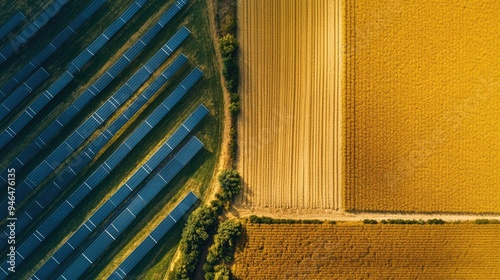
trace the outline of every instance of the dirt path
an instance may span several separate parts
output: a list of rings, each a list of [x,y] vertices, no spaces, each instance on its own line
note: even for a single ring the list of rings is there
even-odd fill
[[[366,219],[382,220],[386,219],[420,219],[424,220],[433,219],[442,219],[446,221],[461,221],[481,219],[500,219],[500,214],[470,214],[430,213],[381,213],[361,212],[353,213],[342,211],[334,211],[326,210],[321,213],[315,210],[272,209],[256,208],[251,209],[240,207],[232,207],[231,216],[240,218],[247,217],[251,215],[264,216],[268,216],[273,218],[298,219],[317,219],[324,220],[347,221],[358,221]]]

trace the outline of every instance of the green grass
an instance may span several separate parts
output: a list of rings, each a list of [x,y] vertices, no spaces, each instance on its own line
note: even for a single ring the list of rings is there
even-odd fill
[[[129,228],[94,265],[88,277],[92,278],[109,274],[115,269],[119,261],[126,257],[123,252],[130,251],[134,243],[143,239],[161,220],[172,208],[178,199],[182,198],[189,190],[193,190],[198,196],[203,197],[208,186],[213,177],[220,151],[222,133],[223,101],[219,75],[215,62],[215,53],[210,34],[206,2],[202,0],[192,0],[157,37],[140,57],[102,93],[65,129],[58,136],[41,155],[37,157],[39,162],[52,150],[112,94],[124,82],[184,24],[193,33],[181,46],[181,51],[189,57],[189,66],[185,67],[146,106],[144,110],[128,123],[112,143],[106,146],[104,152],[79,174],[66,189],[65,193],[56,200],[25,233],[20,235],[18,240],[22,241],[34,229],[88,176],[106,159],[133,130],[137,127],[196,65],[204,71],[205,75],[187,94],[162,122],[157,125],[147,136],[107,178],[78,206],[78,210],[65,220],[55,233],[48,237],[31,257],[20,267],[21,271],[16,276],[22,279],[34,272],[75,229],[116,189],[126,180],[139,165],[147,160],[146,156],[157,146],[169,137],[172,132],[200,103],[204,103],[210,110],[210,114],[198,127],[194,133],[206,146],[197,156],[160,194],[140,215]],[[92,63],[69,89],[44,112],[45,119],[29,125],[46,126],[76,97],[83,85],[95,80],[98,73],[111,56],[118,58],[116,54],[128,40],[142,25],[150,27],[161,13],[169,7],[173,1],[164,2],[157,0],[148,4],[132,24],[128,24],[103,53],[95,58]],[[161,242],[155,257],[151,262],[142,262],[134,273],[144,279],[160,279],[165,272],[176,248],[180,236],[181,228],[177,228],[170,236]],[[16,143],[15,148],[30,143],[30,136]],[[158,69],[164,69],[180,51],[178,51]],[[36,132],[26,132],[33,138],[41,128],[31,127]],[[114,120],[119,114],[115,113],[110,121]],[[115,5],[119,0],[108,4]],[[90,139],[97,137],[96,132]]]

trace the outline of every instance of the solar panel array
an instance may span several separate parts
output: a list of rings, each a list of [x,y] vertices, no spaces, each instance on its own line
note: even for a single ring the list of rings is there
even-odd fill
[[[138,11],[147,0],[137,0],[95,40],[78,56],[69,64],[67,70],[45,91],[32,102],[30,106],[21,113],[7,128],[4,132],[0,134],[0,149],[2,148],[34,118],[36,114],[42,110],[48,103],[55,96],[68,84],[74,79],[74,75],[78,73],[83,66],[117,33],[119,29],[123,27]]]
[[[0,89],[0,100],[10,95],[17,85],[22,81],[64,44],[72,35],[76,33],[76,30],[80,28],[103,4],[107,2],[107,0],[95,0],[78,16],[58,35],[34,58],[29,62],[12,78]]]
[[[52,18],[57,14],[60,10],[69,0],[55,0],[29,25],[17,36],[8,43],[0,52],[0,64],[6,61],[17,51],[19,47],[27,42],[31,38]]]
[[[201,104],[176,131],[172,135],[162,146],[155,151],[148,161],[144,164],[128,179],[126,183],[119,188],[94,214],[75,231],[72,235],[35,274],[33,279],[46,279],[74,250],[74,248],[78,247],[90,234],[93,231],[115,210],[117,206],[121,204],[125,199],[177,146],[189,133],[208,113],[208,109]],[[187,130],[186,125],[190,125]]]
[[[147,134],[175,105],[204,73],[196,67],[180,84],[147,118],[113,153],[87,180],[77,188],[77,190],[53,212],[27,239],[27,240],[18,247],[16,253],[18,257],[15,264],[20,265],[28,255],[29,255],[41,244],[44,239],[56,229],[59,225],[86,196],[94,188],[103,180],[111,170],[118,165],[118,164]],[[7,268],[8,264],[5,260],[0,268],[7,276],[8,273]],[[6,278],[0,272],[0,280]]]
[[[25,99],[30,93],[44,82],[50,75],[44,68],[41,68],[36,72],[24,83],[19,88],[15,90],[13,95],[9,96],[10,97],[3,101],[1,105],[2,107],[0,111],[0,121],[4,119],[8,114],[11,111]]]
[[[111,97],[98,109],[88,118],[27,176],[27,178],[18,185],[16,191],[16,203],[18,204],[24,200],[29,194],[34,189],[49,175],[75,151],[79,148],[82,143],[103,123],[114,113],[116,109],[124,103],[151,75],[190,34],[187,28],[183,27],[142,67]],[[107,134],[103,140],[107,143],[107,140],[114,136],[114,132],[110,132],[108,128]],[[68,166],[69,173],[76,175],[76,171],[73,170],[71,166]],[[99,152],[96,150],[90,150],[92,157]],[[0,205],[7,207],[7,198]],[[56,186],[60,189],[64,186]]]
[[[18,221],[16,225],[16,231],[21,232],[36,217],[42,213],[43,209],[49,205],[72,179],[85,167],[104,146],[123,126],[150,98],[156,91],[148,91],[146,95],[142,94],[137,98],[133,102],[113,123],[74,158],[58,175],[51,183],[44,188],[34,201],[30,202],[22,214],[18,216]],[[165,70],[163,74],[166,81],[172,77],[176,72],[188,59],[182,54]],[[3,232],[8,236],[8,231]]]
[[[152,180],[148,182],[146,186],[139,191],[123,211],[113,221],[62,274],[58,279],[78,279],[87,269],[108,247],[134,220],[137,216],[160,191],[168,184],[189,161],[202,149],[203,145],[194,135],[189,142],[170,160]]]
[[[27,18],[25,16],[22,12],[18,11],[15,15],[10,18],[4,25],[0,27],[0,40],[3,40],[5,36],[21,23],[23,21]]]
[[[141,243],[119,266],[107,280],[124,279],[126,276],[144,257],[182,217],[197,201],[198,197],[193,192],[189,192],[183,199],[164,219]]]
[[[123,56],[119,59],[92,85],[85,90],[64,112],[43,131],[35,141],[34,141],[9,164],[9,168],[15,168],[18,172],[33,158],[37,155],[39,151],[57,135],[62,129],[66,125],[78,114],[80,110],[107,86],[113,80],[106,72],[114,73],[114,77],[122,72],[144,49],[159,32],[177,13],[183,7],[185,2],[178,1],[175,5],[162,15],[155,25],[148,30],[131,48],[127,50]],[[1,186],[7,186],[7,168],[0,173],[0,178],[2,179]]]

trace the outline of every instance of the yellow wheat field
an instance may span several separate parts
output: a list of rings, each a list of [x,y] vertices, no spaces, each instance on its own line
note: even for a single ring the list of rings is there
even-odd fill
[[[391,1],[347,0],[346,17],[346,116],[346,176],[345,201],[347,209],[393,211],[492,212],[500,212],[500,20],[500,1],[483,0],[473,1],[458,0],[446,1],[429,0],[421,1]]]
[[[340,12],[340,0],[301,1],[297,0],[239,0],[238,5],[238,17],[240,52],[242,113],[238,123],[239,169],[244,181],[244,189],[239,201],[240,205],[257,211],[264,209],[268,211],[275,209],[337,209],[340,205],[338,166],[340,114],[340,72],[339,67],[341,59]]]
[[[451,224],[443,225],[360,225],[342,226],[325,224],[319,225],[295,225],[246,225],[242,244],[237,250],[232,270],[239,279],[377,279],[497,279],[500,274],[500,225]]]

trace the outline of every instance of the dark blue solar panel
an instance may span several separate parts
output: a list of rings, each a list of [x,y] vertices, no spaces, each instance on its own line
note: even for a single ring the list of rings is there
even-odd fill
[[[110,38],[116,34],[116,32],[124,26],[124,22],[119,19],[118,19],[109,26],[103,33],[106,37]]]
[[[160,30],[161,32],[162,27],[160,24],[156,23],[150,30],[146,32],[142,38],[142,41],[146,43],[147,44],[157,35]],[[139,42],[140,45],[143,46],[145,46],[144,45]]]
[[[50,94],[50,95],[54,96],[58,94],[62,89],[74,79],[73,75],[66,71],[60,76],[58,80],[51,85],[47,90]]]
[[[59,224],[72,210],[73,209],[67,202],[63,201],[53,214],[48,217],[37,230],[45,236],[47,236],[53,230],[54,226],[55,225],[59,225]]]
[[[108,200],[95,212],[89,220],[92,224],[96,226],[100,224],[115,208],[116,207],[112,202]],[[72,240],[72,237],[69,239]]]
[[[57,269],[58,263],[57,261],[51,258],[52,259],[47,260],[43,267],[40,268],[33,277],[33,279],[39,280],[43,279],[47,279],[47,278],[56,267]],[[56,257],[53,258],[57,259]]]
[[[177,221],[181,219],[184,214],[195,204],[198,199],[198,198],[194,193],[190,192],[183,200],[182,202],[178,204],[170,214],[171,217]]]
[[[87,187],[85,186],[81,186],[66,200],[70,202],[72,206],[76,206],[81,200],[81,197],[85,197],[90,191],[91,190]]]
[[[69,24],[67,28],[71,28],[70,29],[69,31],[73,33],[71,30],[71,29],[75,30],[81,26],[89,17],[83,13],[81,13]]]
[[[133,60],[145,47],[146,46],[139,41],[138,41],[124,54],[129,60]]]
[[[205,106],[201,105],[195,111],[190,119],[184,124],[185,126],[188,130],[192,130],[198,123],[198,122],[206,116],[208,112],[208,110]]]
[[[175,224],[177,220],[172,219],[171,215],[167,215],[161,223],[151,232],[150,236],[156,240],[157,242],[164,236],[160,233],[165,233],[172,228]],[[145,242],[147,240],[146,238]]]
[[[166,107],[171,109],[185,94],[196,81],[201,77],[202,73],[196,68],[182,81],[180,86],[178,86],[170,96],[163,103]]]
[[[94,14],[96,10],[100,8],[103,4],[107,2],[107,0],[97,0],[93,2],[88,6],[88,8],[82,13],[84,14],[88,17],[89,17],[93,14]]]
[[[168,41],[166,45],[169,49],[174,50],[192,33],[184,26],[179,30],[180,31],[176,34],[180,34],[178,36],[173,38]]]
[[[126,22],[128,22],[137,12],[141,7],[141,6],[136,3],[133,3],[131,7],[126,10],[121,16],[121,20],[122,19]]]
[[[2,100],[6,97],[12,93],[12,92],[16,87],[19,83],[13,78],[9,80],[0,90],[1,95],[0,100]],[[28,76],[30,72],[31,73],[32,70],[28,69],[24,70],[23,68],[24,71],[29,71]],[[33,68],[34,70],[34,67]]]
[[[32,70],[34,65],[37,66],[41,64],[49,57],[55,52],[52,47],[48,46],[39,53],[31,62],[32,63],[27,63],[25,67],[29,67]],[[21,71],[14,77],[18,80],[19,80],[27,76],[27,75],[23,74],[25,73]],[[30,69],[30,72],[31,74],[31,70]]]
[[[0,40],[2,39],[17,26],[26,18],[22,12],[18,11],[15,15],[10,18],[1,28],[0,26]]]
[[[22,85],[11,95],[2,103],[3,110],[0,111],[0,120],[2,119],[20,103],[35,89],[44,81],[50,76],[50,75],[42,68],[34,74]]]
[[[87,49],[89,50],[92,55],[95,55],[109,40],[112,36],[108,36],[108,35],[103,33],[89,45]]]
[[[96,82],[94,85],[94,86],[97,91],[97,93],[96,94],[102,91],[113,79],[112,77],[105,73],[105,74],[100,77]]]
[[[122,57],[118,59],[115,63],[108,71],[111,76],[115,77],[119,75],[130,63],[126,58],[122,56]]]
[[[83,109],[84,107],[94,96],[91,91],[88,89],[82,93],[72,105],[66,110],[74,111],[72,110],[77,110],[76,112]],[[75,113],[68,113],[64,112],[58,119],[60,122],[65,124],[69,122],[73,117]]]
[[[164,25],[170,21],[177,13],[180,9],[178,6],[174,5],[165,13],[165,14],[161,16],[158,22],[160,25]]]
[[[57,49],[63,45],[74,33],[70,27],[66,27],[51,43],[51,45]]]

